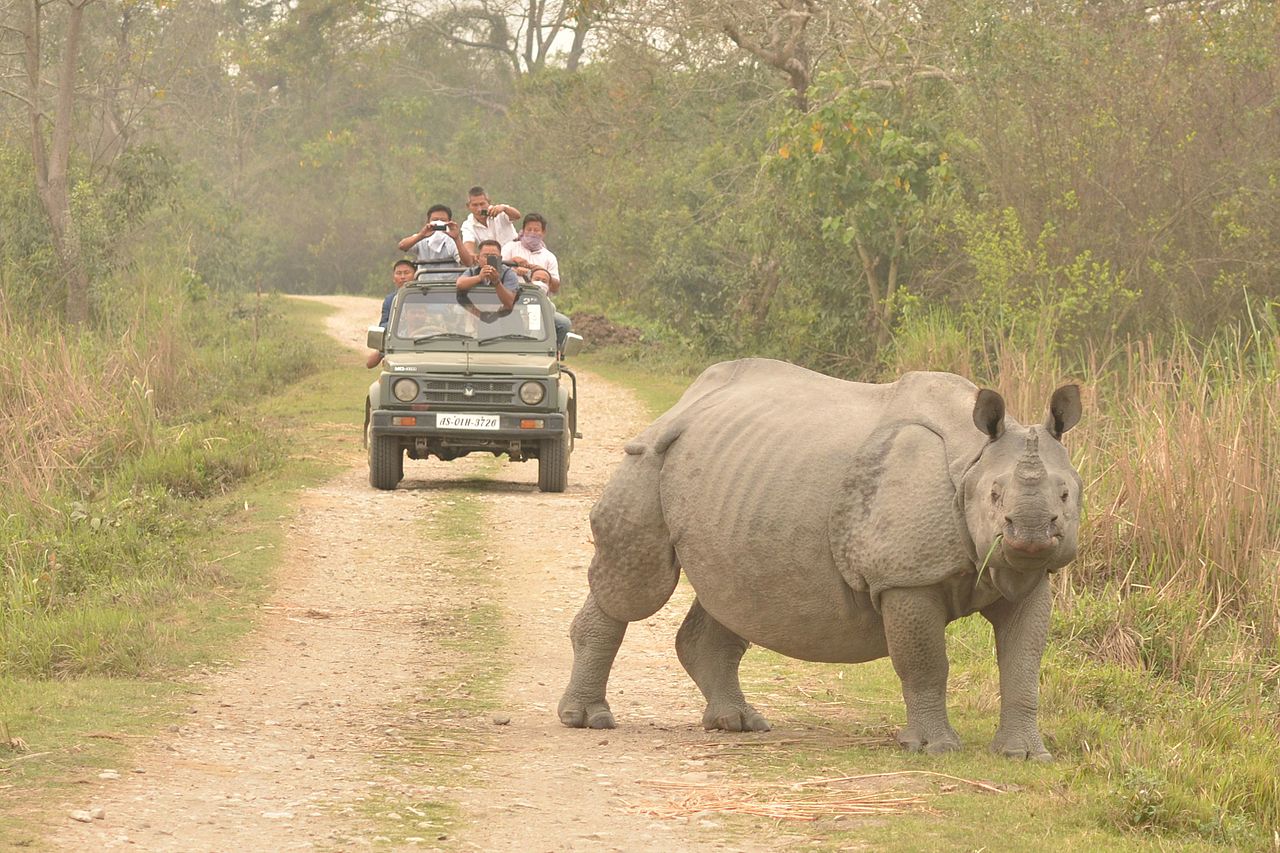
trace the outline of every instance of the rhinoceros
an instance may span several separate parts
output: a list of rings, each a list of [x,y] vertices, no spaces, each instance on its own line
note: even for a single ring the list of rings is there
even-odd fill
[[[1049,760],[1037,724],[1039,670],[1052,609],[1049,576],[1076,556],[1082,484],[1060,439],[1081,417],[1079,388],[1068,384],[1053,392],[1044,424],[1026,427],[1006,415],[1003,397],[954,374],[913,371],[888,384],[854,383],[774,360],[747,359],[714,365],[703,372],[678,403],[625,447],[625,457],[590,513],[596,551],[588,571],[589,593],[570,630],[574,659],[570,681],[557,709],[561,722],[569,727],[614,728],[615,721],[606,699],[607,680],[628,623],[648,618],[668,602],[682,569],[697,595],[676,637],[677,657],[706,699],[703,727],[732,731],[767,731],[770,724],[742,695],[737,669],[750,642],[805,661],[855,663],[889,656],[901,683],[908,717],[896,740],[906,749],[936,753],[961,747],[944,704],[948,669],[944,630],[948,622],[979,611],[994,626],[1002,711],[991,749],[1011,757]]]

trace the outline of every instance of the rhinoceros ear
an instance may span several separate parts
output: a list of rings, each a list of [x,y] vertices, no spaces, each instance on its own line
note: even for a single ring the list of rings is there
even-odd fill
[[[1082,410],[1079,385],[1072,384],[1059,387],[1051,397],[1049,412],[1044,424],[1045,429],[1056,439],[1060,441],[1063,434],[1077,424],[1080,419]]]
[[[1005,402],[999,393],[990,389],[980,389],[977,394],[973,414],[973,421],[978,429],[989,436],[993,441],[999,438],[1004,431]]]

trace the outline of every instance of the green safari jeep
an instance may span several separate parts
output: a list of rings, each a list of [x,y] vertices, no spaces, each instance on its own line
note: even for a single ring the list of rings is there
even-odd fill
[[[537,287],[522,287],[511,310],[503,308],[493,287],[481,284],[463,293],[455,288],[460,266],[422,265],[418,277],[397,291],[387,327],[369,327],[367,345],[383,353],[382,372],[369,388],[365,423],[370,483],[375,489],[392,490],[402,481],[404,458],[425,459],[434,456],[446,462],[476,451],[508,456],[512,461],[538,460],[538,489],[547,492],[564,492],[577,428],[577,381],[557,356],[553,305]],[[571,332],[563,355],[577,354],[583,339]]]

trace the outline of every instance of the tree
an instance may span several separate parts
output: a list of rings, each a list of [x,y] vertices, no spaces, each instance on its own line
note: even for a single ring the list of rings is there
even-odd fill
[[[16,77],[23,84],[21,88],[0,90],[25,104],[29,122],[29,142],[38,194],[49,222],[55,250],[62,265],[65,287],[65,318],[75,325],[87,321],[89,279],[82,254],[81,233],[71,203],[70,163],[76,103],[76,88],[83,38],[84,12],[96,0],[62,0],[67,13],[59,58],[52,62],[59,68],[51,115],[45,107],[43,72],[50,59],[45,27],[47,7],[54,6],[53,0],[19,0],[20,14],[18,27],[3,24],[4,36],[18,36],[22,42],[22,73]]]
[[[871,336],[879,347],[888,342],[901,301],[902,274],[909,258],[929,236],[929,226],[939,220],[952,194],[950,158],[937,127],[910,106],[903,90],[882,91],[849,85],[842,74],[823,75],[817,88],[822,102],[806,113],[794,111],[780,129],[777,156],[770,165],[775,174],[800,191],[821,221],[823,234],[829,245],[853,248],[866,292]]]
[[[563,55],[564,66],[572,72],[578,69],[585,54],[589,34],[617,4],[616,0],[462,0],[451,0],[444,8],[422,13],[415,2],[407,4],[398,14],[415,29],[424,29],[455,48],[462,48],[485,60],[498,73],[502,91],[508,91],[517,78],[538,74],[550,66],[554,57]]]
[[[872,88],[892,88],[924,78],[950,78],[951,74],[938,64],[939,41],[930,34],[935,17],[928,1],[890,0],[714,0],[693,4],[676,0],[635,0],[635,18],[643,35],[661,31],[663,41],[671,45],[696,44],[728,40],[765,67],[784,75],[798,110],[808,109],[809,89],[820,72],[839,69],[847,75],[851,84]]]

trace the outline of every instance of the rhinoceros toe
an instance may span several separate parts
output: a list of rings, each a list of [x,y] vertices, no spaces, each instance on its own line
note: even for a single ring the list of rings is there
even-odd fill
[[[577,705],[562,704],[558,712],[559,718],[563,725],[573,728],[611,729],[616,727],[616,722],[608,706],[601,704]]]
[[[1045,747],[1038,734],[1028,735],[1004,735],[998,733],[991,746],[991,751],[995,753],[1014,760],[1027,760],[1041,762],[1048,762],[1053,761],[1053,756]]]
[[[936,754],[961,750],[961,744],[958,735],[949,726],[944,730],[932,735],[926,735],[919,729],[913,726],[908,726],[897,733],[896,740],[906,751]]]
[[[765,718],[750,705],[740,706],[708,706],[703,717],[703,725],[706,730],[718,730],[734,732],[767,732],[772,728]]]

